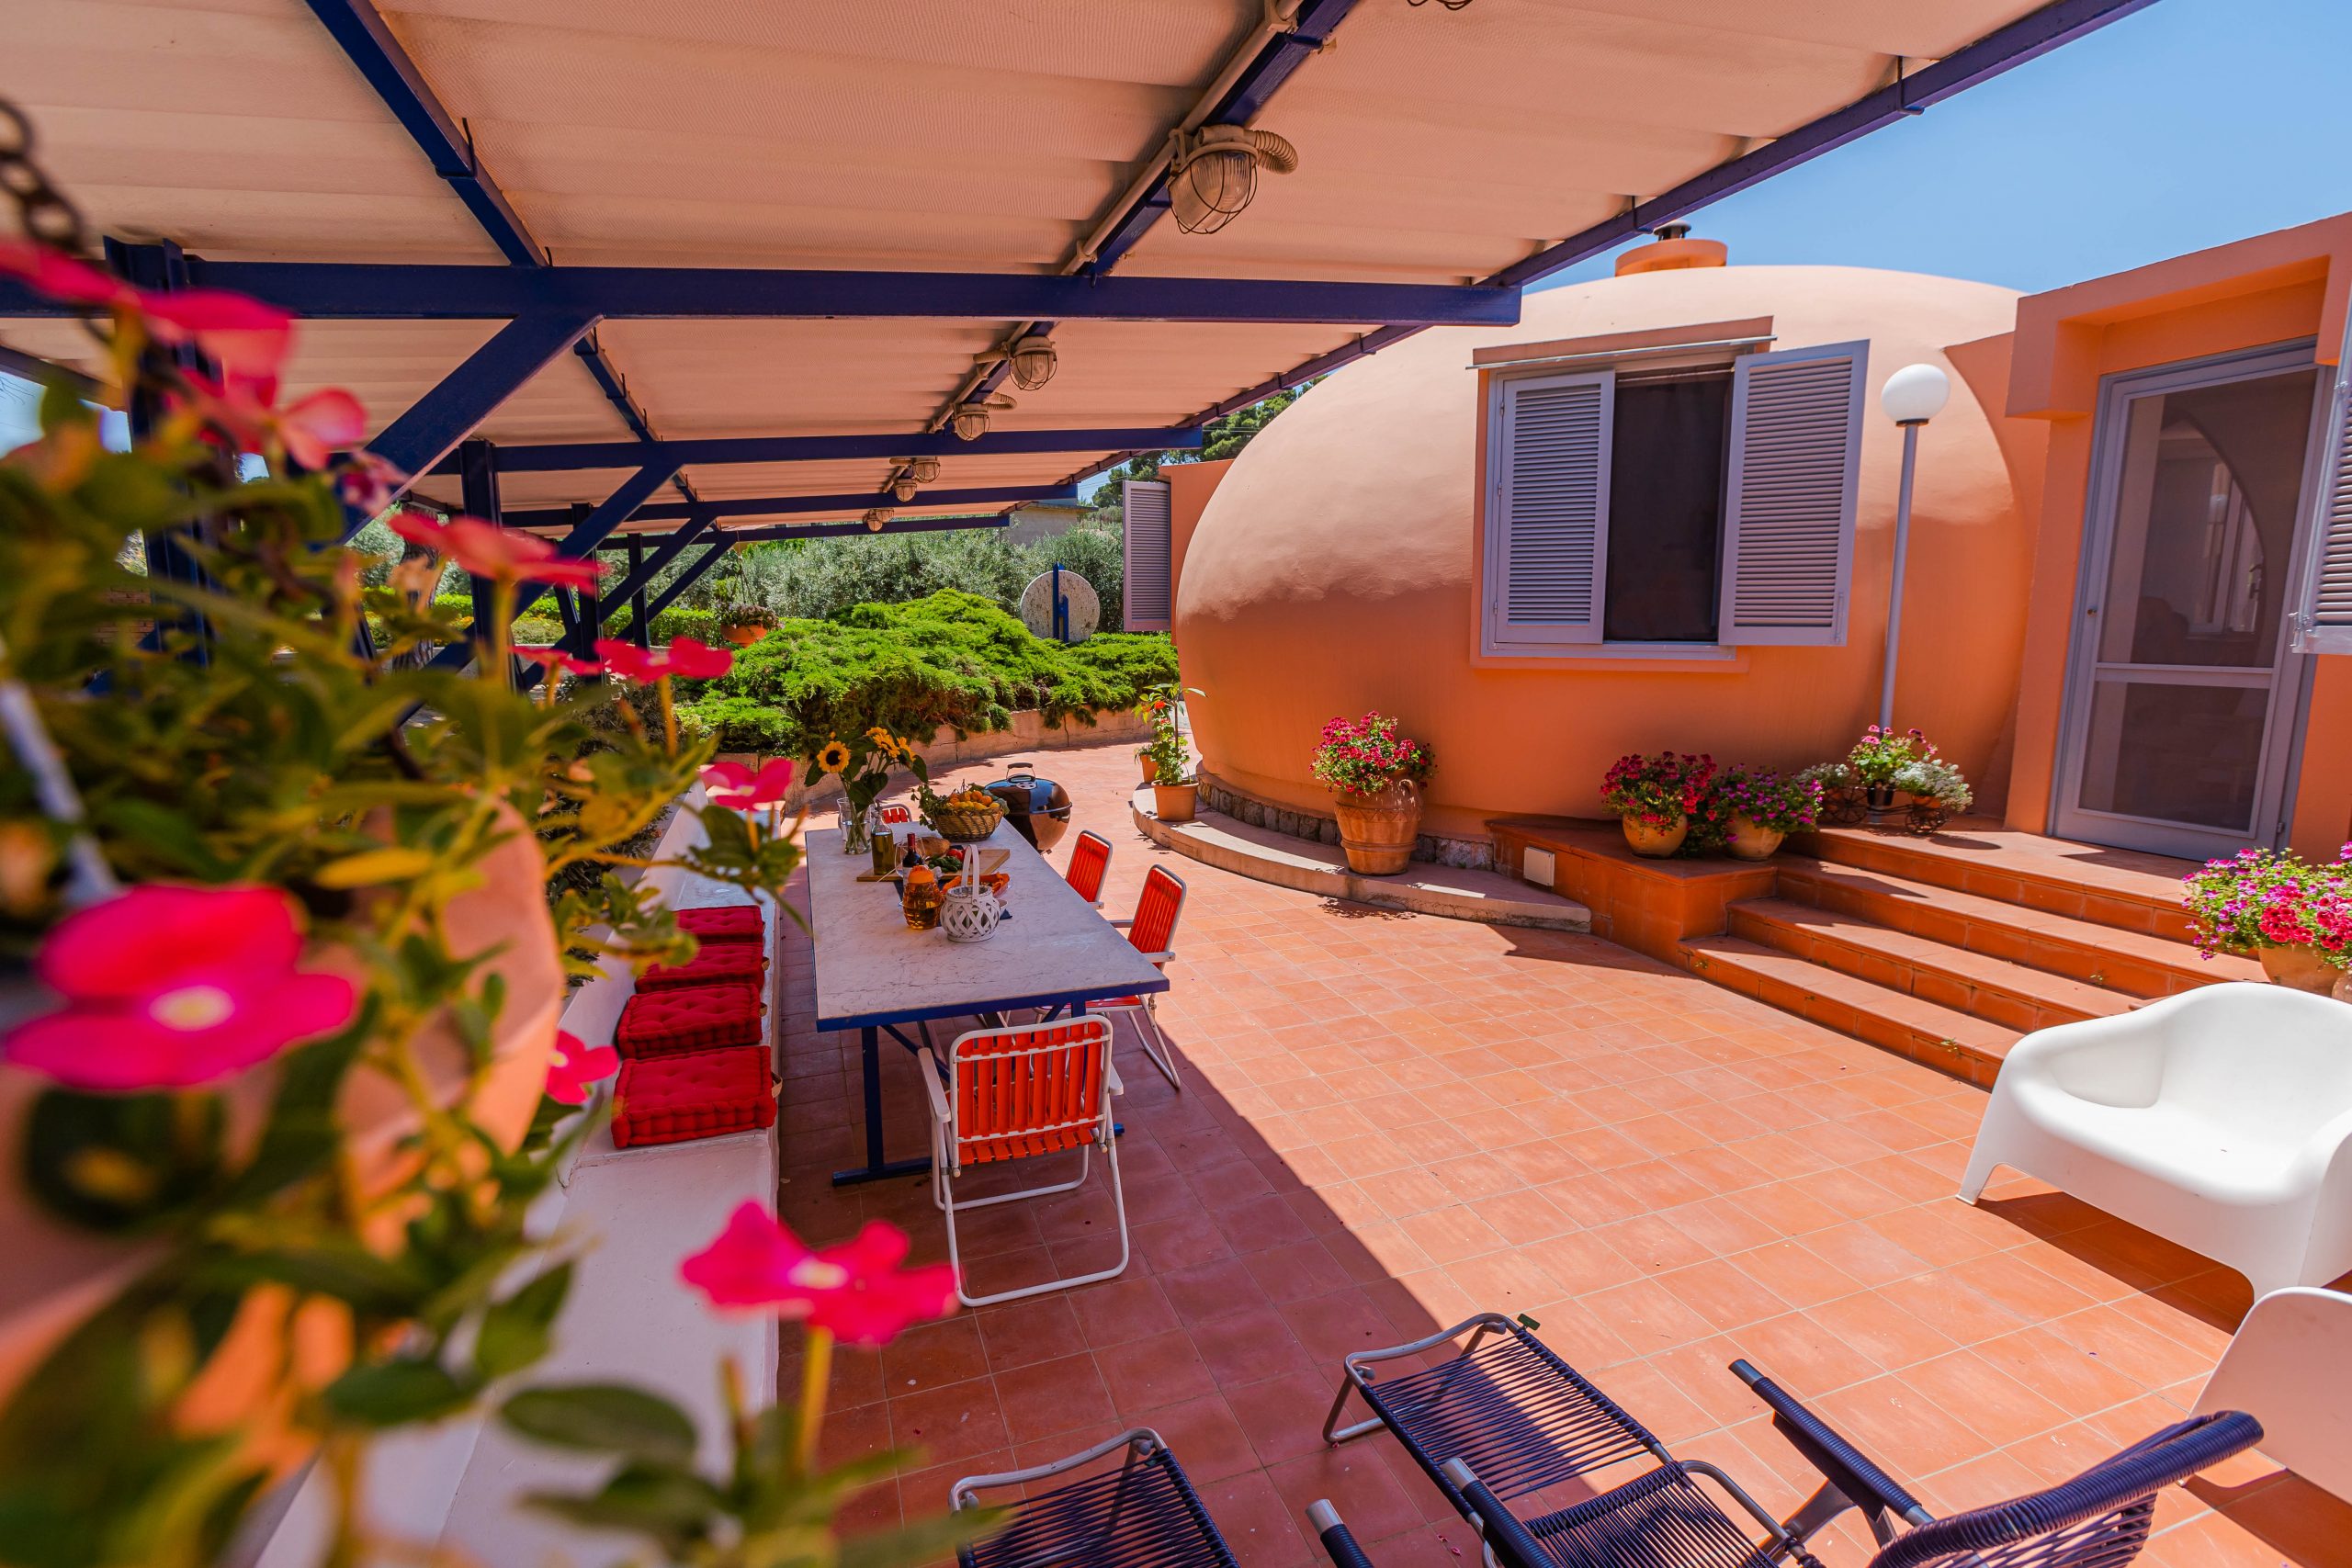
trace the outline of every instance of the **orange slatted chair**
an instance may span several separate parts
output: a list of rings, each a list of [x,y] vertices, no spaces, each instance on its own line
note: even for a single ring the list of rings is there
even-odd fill
[[[1111,922],[1126,930],[1130,942],[1161,970],[1175,960],[1172,937],[1186,897],[1186,888],[1182,880],[1157,864],[1148,872],[1134,919]],[[1182,1086],[1168,1043],[1157,1026],[1155,993],[1093,1001],[1089,1009],[1101,1014],[1132,1016],[1148,1057],[1170,1084],[1181,1090]]]
[[[887,803],[879,807],[878,821],[885,826],[898,826],[909,824],[914,820],[914,814],[910,807],[901,803]]]
[[[960,1035],[948,1045],[944,1066],[928,1047],[921,1053],[933,1122],[933,1201],[945,1216],[950,1260],[957,1269],[959,1300],[976,1307],[1117,1278],[1127,1268],[1129,1247],[1110,1099],[1123,1089],[1111,1059],[1112,1026],[1108,1020],[1091,1013],[1049,1023],[975,1030]],[[956,1219],[964,1211],[1070,1191],[1085,1183],[1098,1145],[1105,1156],[1120,1235],[1121,1258],[1107,1269],[986,1295],[973,1296],[966,1286],[958,1250]],[[1080,1156],[1078,1175],[1070,1180],[979,1198],[958,1198],[958,1183],[979,1168],[1005,1161],[1075,1152]]]
[[[1083,897],[1099,908],[1113,846],[1107,839],[1090,830],[1079,834],[1066,874],[1066,880]]]

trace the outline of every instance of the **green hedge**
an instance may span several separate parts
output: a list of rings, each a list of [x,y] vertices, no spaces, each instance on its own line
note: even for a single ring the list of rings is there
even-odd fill
[[[1035,637],[1013,616],[973,593],[946,590],[906,604],[855,605],[826,620],[786,619],[753,647],[740,651],[732,673],[710,686],[690,709],[720,736],[720,749],[808,756],[831,738],[854,739],[874,724],[922,739],[941,725],[968,733],[1007,728],[1016,710],[1039,709],[1053,720],[1135,707],[1146,689],[1176,679],[1175,649],[1165,637],[1103,633],[1072,648]]]
[[[651,640],[664,644],[682,635],[715,646],[723,638],[712,611],[671,605],[652,617]],[[563,631],[551,599],[543,597],[532,612],[517,617],[511,640],[522,645],[548,645],[558,641]],[[435,597],[435,607],[438,613],[454,617],[462,625],[471,625],[472,604],[470,594],[445,592]],[[632,617],[626,604],[605,621],[602,636],[612,638],[625,637]]]

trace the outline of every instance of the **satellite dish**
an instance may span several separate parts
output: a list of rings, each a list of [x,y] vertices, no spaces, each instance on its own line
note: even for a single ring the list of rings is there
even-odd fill
[[[1038,575],[1025,588],[1019,601],[1019,615],[1032,634],[1041,638],[1074,643],[1083,641],[1099,628],[1101,613],[1099,597],[1091,583],[1073,570],[1057,568]],[[1057,616],[1056,600],[1057,585],[1061,606]]]

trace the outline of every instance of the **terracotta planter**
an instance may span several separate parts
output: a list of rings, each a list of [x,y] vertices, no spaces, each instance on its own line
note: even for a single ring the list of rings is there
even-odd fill
[[[2305,946],[2282,947],[2267,945],[2257,950],[2258,958],[2272,983],[2322,995],[2331,994],[2342,972],[2325,962],[2315,950]]]
[[[1136,754],[1140,767],[1141,782],[1148,784],[1154,783],[1157,773],[1155,765],[1148,750],[1139,749]]]
[[[568,996],[544,895],[544,868],[535,838],[517,830],[481,863],[483,886],[453,901],[447,913],[451,951],[461,957],[499,947],[481,970],[503,976],[507,992],[474,1105],[476,1118],[507,1148],[518,1142],[540,1102],[548,1056]],[[0,1179],[0,1254],[11,1261],[0,1273],[0,1402],[54,1341],[109,1299],[156,1256],[150,1245],[92,1234],[53,1219],[13,1180],[27,1109],[47,1081],[0,1065],[0,1157],[9,1177]],[[361,1066],[346,1076],[337,1110],[352,1175],[362,1190],[380,1190],[398,1179],[406,1138],[417,1124],[407,1097],[389,1077]],[[288,1339],[283,1297],[262,1292],[249,1298],[227,1341],[189,1393],[190,1404],[226,1419],[253,1408],[245,1393],[266,1386]],[[231,1146],[247,1146],[263,1126],[278,1074],[267,1065],[232,1083],[227,1091]],[[429,1080],[453,1102],[469,1077],[469,1052],[454,1031],[436,1025],[424,1032],[416,1047]],[[336,1337],[343,1315],[328,1304],[298,1327],[292,1351],[307,1380],[314,1364],[324,1364],[321,1383],[338,1371],[348,1344]],[[369,1241],[392,1246],[406,1216],[387,1211]],[[357,976],[356,964],[330,948],[309,962]],[[276,1443],[265,1442],[274,1459],[297,1459]]]
[[[2352,1005],[2352,969],[2338,971],[2330,994],[2335,999]]]
[[[1758,862],[1769,859],[1784,840],[1786,831],[1759,826],[1746,817],[1735,815],[1731,820],[1727,849],[1734,857],[1743,860]]]
[[[722,634],[729,642],[738,647],[749,647],[760,641],[770,628],[754,625],[732,626],[722,628]]]
[[[1194,782],[1179,784],[1155,783],[1152,786],[1155,796],[1155,811],[1159,819],[1164,822],[1183,822],[1193,820],[1196,809],[1198,784]]]
[[[1350,869],[1359,874],[1391,875],[1403,872],[1409,863],[1422,813],[1419,785],[1405,779],[1374,795],[1334,793],[1334,807],[1340,838]]]
[[[1628,844],[1636,854],[1653,858],[1668,858],[1678,852],[1688,835],[1690,825],[1687,817],[1677,817],[1670,827],[1661,829],[1653,827],[1635,817],[1626,816],[1620,819]]]

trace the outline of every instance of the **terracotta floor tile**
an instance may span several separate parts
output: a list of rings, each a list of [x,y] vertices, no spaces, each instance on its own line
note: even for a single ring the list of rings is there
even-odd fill
[[[1191,1330],[1194,1346],[1217,1383],[1225,1389],[1313,1370],[1314,1362],[1275,1308],[1265,1306],[1196,1325]]]
[[[1067,1431],[1107,1427],[1114,1416],[1113,1403],[1091,1354],[1080,1354],[1016,1368],[996,1374],[996,1389],[1007,1428],[1015,1443],[1027,1443]]]
[[[893,1441],[901,1446],[920,1449],[929,1462],[938,1463],[1008,1446],[1011,1437],[992,1379],[973,1379],[889,1400],[888,1407]]]
[[[1247,1258],[1227,1257],[1192,1268],[1159,1274],[1159,1284],[1178,1321],[1189,1326],[1263,1306],[1266,1300]]]
[[[1130,1342],[1100,1355],[1098,1366],[1114,1403],[1122,1413],[1131,1414],[1216,1393],[1216,1382],[1189,1335],[1179,1329]]]
[[[881,1371],[886,1393],[893,1399],[913,1392],[987,1375],[990,1363],[983,1344],[980,1324],[968,1313],[910,1329],[881,1351]]]

